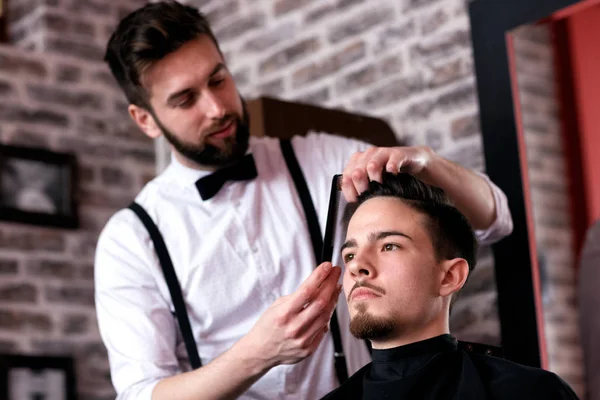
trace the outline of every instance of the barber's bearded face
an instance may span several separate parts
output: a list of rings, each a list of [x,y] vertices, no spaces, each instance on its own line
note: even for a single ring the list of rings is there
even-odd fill
[[[222,55],[211,38],[205,35],[187,42],[177,49],[149,66],[143,75],[143,84],[149,96],[149,110],[134,107],[130,110],[139,126],[151,137],[157,137],[161,134],[169,141],[175,152],[184,161],[188,160],[202,168],[218,168],[234,162],[244,155],[248,147],[249,136],[248,115],[231,74],[226,66]]]
[[[231,164],[243,157],[248,148],[249,138],[249,117],[246,108],[243,106],[243,115],[240,117],[234,114],[225,115],[221,120],[215,122],[215,126],[214,130],[233,124],[234,134],[223,138],[218,146],[213,145],[207,140],[203,140],[195,143],[186,141],[180,138],[174,133],[169,130],[155,117],[155,119],[165,138],[173,147],[180,154],[198,165],[217,168]]]

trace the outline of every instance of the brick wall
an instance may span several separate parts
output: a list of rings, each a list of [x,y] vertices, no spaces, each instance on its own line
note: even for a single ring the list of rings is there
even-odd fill
[[[110,0],[13,0],[11,32],[15,45],[0,47],[0,86],[11,88],[0,95],[0,141],[33,144],[77,152],[83,173],[80,195],[82,229],[70,232],[0,223],[0,348],[8,351],[76,354],[79,391],[85,399],[115,398],[109,382],[106,354],[98,336],[92,300],[92,260],[97,233],[108,217],[131,199],[154,170],[153,147],[128,120],[123,99],[100,61],[106,37],[118,18],[142,1],[128,2]],[[248,98],[264,94],[378,116],[386,119],[405,142],[416,144],[426,144],[467,167],[483,170],[483,165],[468,17],[464,0],[189,0],[209,15],[242,94]],[[483,247],[477,269],[454,309],[450,328],[461,339],[500,345],[493,262],[490,250]]]
[[[81,228],[74,231],[34,227],[18,224],[0,223],[0,352],[35,354],[71,354],[75,356],[78,390],[81,399],[114,399],[114,391],[110,382],[106,351],[99,337],[93,301],[93,257],[98,234],[110,215],[130,202],[142,186],[155,172],[153,143],[135,128],[126,114],[124,99],[102,61],[104,43],[122,10],[123,2],[102,0],[11,0],[11,33],[14,44],[0,47],[0,142],[44,147],[59,151],[73,151],[77,154],[80,176],[80,189],[77,194],[80,210]]]
[[[576,305],[575,266],[576,258],[572,251],[573,246],[572,225],[569,207],[569,192],[565,157],[562,140],[554,65],[551,31],[548,25],[521,26],[513,35],[514,39],[519,95],[523,119],[523,130],[526,146],[531,198],[542,286],[544,324],[550,369],[565,379],[581,397],[584,391],[582,351],[580,345],[578,326],[578,310]]]

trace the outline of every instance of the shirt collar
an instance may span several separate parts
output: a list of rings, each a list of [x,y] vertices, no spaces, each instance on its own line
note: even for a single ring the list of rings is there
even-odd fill
[[[183,187],[191,187],[195,188],[195,184],[197,180],[213,173],[214,171],[199,170],[185,166],[177,159],[173,152],[171,152],[171,161],[164,173],[167,177],[172,179]],[[246,154],[252,153],[251,149],[252,137]]]

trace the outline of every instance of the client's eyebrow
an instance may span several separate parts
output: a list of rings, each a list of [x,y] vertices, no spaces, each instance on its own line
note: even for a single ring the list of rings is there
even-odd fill
[[[357,247],[357,242],[354,240],[353,239],[346,241],[341,247],[340,251],[341,253],[344,249],[353,247]]]
[[[413,239],[408,235],[399,231],[382,231],[380,232],[374,232],[368,235],[368,240],[371,242],[375,242],[382,239],[386,238],[390,236],[401,236],[406,238],[412,241]],[[350,239],[344,243],[341,247],[340,252],[347,248],[357,247],[357,243],[355,239]]]
[[[379,240],[383,239],[390,236],[401,236],[406,238],[410,240],[413,240],[410,236],[402,232],[398,231],[383,231],[381,232],[375,232],[369,235],[369,241],[373,242]]]

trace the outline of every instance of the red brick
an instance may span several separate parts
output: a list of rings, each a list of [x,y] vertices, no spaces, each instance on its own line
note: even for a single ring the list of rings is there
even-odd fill
[[[321,47],[321,42],[316,36],[311,38],[308,38],[289,46],[271,55],[261,62],[259,68],[260,73],[263,74],[275,72],[281,68],[285,67],[318,51]]]
[[[53,87],[45,85],[28,85],[27,92],[30,98],[36,102],[67,106],[71,109],[88,109],[96,112],[105,109],[105,100],[100,94],[87,91],[81,91],[67,90],[60,87]]]
[[[456,139],[472,136],[480,132],[479,119],[478,115],[470,115],[466,116],[460,117],[451,122],[451,133],[453,138]]]
[[[366,45],[362,42],[356,42],[346,46],[346,47],[340,51],[317,63],[313,63],[296,71],[293,75],[293,87],[297,88],[309,83],[315,82],[324,77],[335,73],[352,63],[364,58],[366,54]]]
[[[411,18],[405,22],[389,25],[377,33],[377,39],[375,42],[374,48],[377,53],[389,50],[389,49],[399,47],[408,39],[415,36],[417,32],[415,20]]]
[[[427,35],[437,31],[437,30],[445,25],[449,21],[450,17],[445,9],[441,8],[433,12],[424,16],[421,20],[421,32],[423,35]]]
[[[0,248],[20,251],[43,250],[57,252],[63,252],[66,248],[64,233],[57,230],[39,230],[35,229],[26,231],[19,231],[12,229],[5,228],[0,231]]]
[[[94,289],[90,286],[72,286],[63,285],[58,287],[46,287],[45,291],[46,295],[46,299],[49,303],[56,304],[73,305],[94,307]]]
[[[418,75],[413,75],[408,77],[400,78],[395,79],[385,84],[371,90],[363,99],[356,102],[355,107],[368,109],[388,106],[397,102],[406,100],[412,95],[423,91],[424,87],[422,78]]]
[[[85,334],[89,331],[90,325],[89,316],[85,314],[74,313],[72,314],[67,314],[63,316],[62,326],[61,330],[64,335]]]
[[[429,87],[434,88],[440,87],[460,80],[463,78],[472,76],[472,69],[470,63],[469,65],[465,59],[458,59],[450,62],[432,67],[432,76],[428,83]]]
[[[274,6],[274,13],[277,18],[282,15],[302,8],[309,4],[313,3],[315,0],[276,0]]]
[[[280,24],[274,28],[269,29],[262,31],[257,35],[248,40],[242,47],[244,51],[255,52],[262,52],[275,45],[289,39],[293,38],[297,31],[295,23],[286,23],[284,24]]]
[[[65,280],[74,279],[76,276],[77,267],[71,262],[66,260],[46,259],[33,259],[26,262],[26,272],[28,276],[35,277]]]
[[[0,309],[0,331],[25,333],[32,332],[37,332],[47,334],[53,329],[53,322],[51,318],[47,313],[39,312],[33,312],[21,310],[4,309]]]
[[[333,27],[330,31],[328,36],[330,41],[334,43],[362,34],[371,29],[377,26],[379,26],[393,19],[395,14],[393,9],[389,8],[384,8],[374,7],[369,10],[339,24]]]
[[[0,285],[0,301],[13,304],[20,303],[36,303],[38,296],[38,288],[34,285],[27,283],[4,283]]]
[[[19,261],[15,259],[7,258],[0,258],[0,275],[14,275],[18,274],[19,270]]]
[[[205,13],[205,15],[209,21],[212,27],[218,26],[221,21],[226,18],[230,18],[238,13],[239,9],[239,0],[235,0],[223,1],[223,0],[217,3],[218,5],[209,11]]]
[[[221,28],[215,30],[215,35],[218,40],[224,42],[228,40],[235,39],[244,35],[253,30],[260,28],[264,26],[266,17],[263,13],[254,13],[240,18],[225,25]]]

